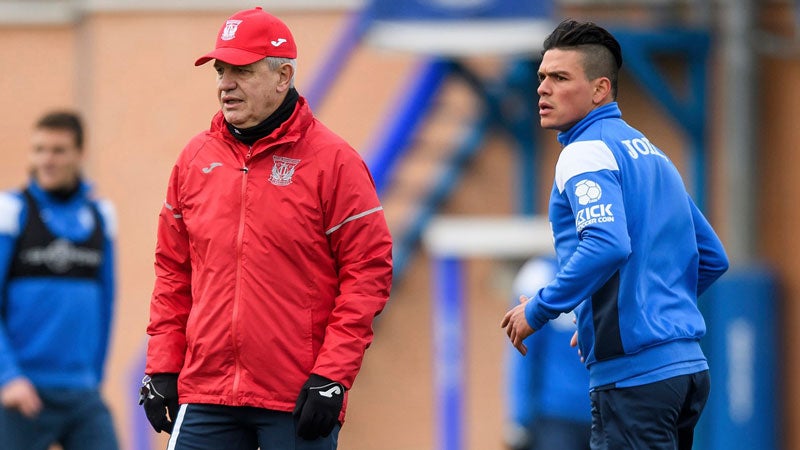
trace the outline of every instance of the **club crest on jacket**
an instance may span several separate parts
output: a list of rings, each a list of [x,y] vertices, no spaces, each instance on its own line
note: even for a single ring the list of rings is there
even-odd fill
[[[302,160],[277,156],[273,155],[273,159],[274,163],[269,180],[273,185],[280,186],[284,186],[291,184],[296,165]]]

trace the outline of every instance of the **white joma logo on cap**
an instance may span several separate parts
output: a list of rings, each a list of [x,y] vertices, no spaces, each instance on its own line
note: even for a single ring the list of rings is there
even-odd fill
[[[279,39],[271,41],[271,44],[276,47],[278,47],[284,43],[288,41],[287,40],[283,38],[279,38]]]

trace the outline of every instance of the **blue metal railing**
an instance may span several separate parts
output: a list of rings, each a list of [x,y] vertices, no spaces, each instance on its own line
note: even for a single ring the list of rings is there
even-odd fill
[[[331,88],[349,60],[364,34],[368,28],[370,19],[368,13],[362,9],[352,15],[334,45],[327,53],[327,58],[316,72],[315,77],[303,94],[312,109],[319,108],[327,96]]]
[[[415,250],[426,227],[440,207],[457,187],[466,168],[484,144],[488,132],[494,127],[506,130],[518,145],[522,163],[520,170],[519,195],[520,211],[525,214],[532,214],[535,206],[534,192],[535,168],[535,140],[533,136],[533,114],[531,103],[523,101],[516,105],[517,111],[509,113],[506,102],[518,94],[518,89],[530,83],[531,75],[531,61],[517,61],[510,65],[504,77],[495,85],[486,84],[464,66],[452,60],[448,64],[450,73],[458,76],[466,82],[483,102],[484,109],[452,154],[433,187],[422,201],[405,233],[396,237],[393,258],[395,277],[399,279],[405,273],[406,267]]]
[[[417,247],[424,230],[439,208],[456,188],[466,167],[480,148],[490,127],[491,120],[485,117],[470,127],[470,131],[457,147],[435,185],[422,201],[405,233],[396,241],[393,256],[395,278],[401,278],[409,261]]]
[[[426,117],[438,91],[450,69],[449,63],[439,59],[432,59],[424,62],[419,70],[412,71],[412,78],[407,88],[400,91],[400,97],[389,119],[389,123],[379,130],[377,142],[374,146],[366,155],[366,161],[375,182],[378,194],[382,196],[390,183],[397,162],[407,149],[412,138],[416,133],[424,117]]]

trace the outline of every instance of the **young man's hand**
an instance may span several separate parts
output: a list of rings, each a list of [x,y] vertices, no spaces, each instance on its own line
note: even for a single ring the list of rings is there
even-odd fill
[[[342,384],[312,373],[308,380],[303,386],[298,397],[293,413],[297,426],[297,434],[302,438],[308,440],[329,436],[338,420],[343,404],[345,389]]]
[[[530,299],[524,296],[520,296],[520,304],[516,306],[506,313],[501,323],[501,328],[506,328],[506,332],[514,347],[524,356],[527,352],[527,347],[523,344],[523,340],[535,332],[529,325],[525,316],[525,305]]]
[[[179,409],[177,386],[178,374],[167,373],[163,374],[156,374],[144,377],[140,391],[139,404],[143,405],[147,419],[151,424],[157,433],[163,431],[168,433],[172,432],[174,423]]]
[[[23,377],[19,377],[11,380],[0,388],[0,402],[4,408],[17,410],[23,415],[29,418],[33,418],[37,416],[42,408],[42,402],[35,388],[27,378]]]

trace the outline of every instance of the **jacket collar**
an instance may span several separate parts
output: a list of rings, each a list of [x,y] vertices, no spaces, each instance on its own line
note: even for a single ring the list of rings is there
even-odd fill
[[[254,155],[279,144],[295,142],[303,135],[313,119],[313,114],[304,97],[300,96],[294,111],[289,118],[269,135],[256,141],[252,146],[252,155]],[[221,110],[216,113],[211,122],[210,133],[233,145],[246,147],[247,146],[231,135],[225,124],[223,115]]]
[[[621,112],[616,101],[611,103],[598,107],[593,110],[571,128],[558,134],[557,139],[563,146],[567,146],[574,141],[590,126],[595,122],[602,119],[613,118],[621,118]]]
[[[65,201],[59,200],[55,197],[44,190],[39,186],[35,179],[31,178],[28,183],[27,188],[33,197],[38,202],[42,204],[49,205],[59,204],[63,205],[74,204],[83,201],[89,197],[91,190],[91,186],[85,181],[81,179],[79,182],[79,187],[76,193],[74,194]]]

